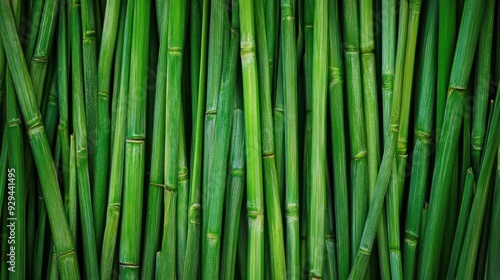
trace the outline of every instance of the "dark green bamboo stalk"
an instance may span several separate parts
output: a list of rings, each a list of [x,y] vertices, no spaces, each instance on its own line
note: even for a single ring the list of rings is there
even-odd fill
[[[490,75],[492,55],[493,24],[494,22],[495,0],[487,2],[487,5],[481,27],[482,31],[479,38],[477,54],[477,70],[474,105],[472,132],[472,151],[473,167],[476,172],[480,171],[481,156],[485,138],[488,110],[488,102],[490,86]]]
[[[333,187],[329,179],[331,177],[327,174],[326,202],[326,209],[325,222],[326,226],[325,235],[325,243],[323,265],[323,279],[338,279],[338,275],[337,268],[338,267],[337,260],[335,252],[335,233],[334,204],[332,190]],[[329,170],[328,165],[326,170]]]
[[[111,82],[112,66],[117,38],[121,0],[108,1],[107,4],[100,46],[98,65],[97,85],[96,126],[95,165],[93,186],[94,184],[93,201],[97,248],[100,252],[102,245],[106,215],[106,211],[108,179],[108,175],[110,136],[109,96]]]
[[[489,237],[490,230],[491,212],[492,206],[493,200],[492,202],[493,197],[489,191],[486,207],[486,212],[483,220],[484,220],[481,233],[480,239],[480,243],[477,254],[477,263],[474,268],[474,274],[473,274],[476,279],[485,279],[485,274],[487,258]],[[490,180],[490,186],[492,181]]]
[[[47,0],[44,5],[44,6],[33,56],[30,60],[30,64],[29,69],[34,88],[38,106],[40,107],[42,99],[43,91],[49,59],[49,55],[51,51],[51,47],[54,41],[57,20],[58,4],[58,0]]]
[[[111,279],[115,253],[121,208],[122,186],[124,178],[124,155],[126,134],[127,114],[129,90],[129,79],[130,75],[132,34],[134,7],[134,1],[128,1],[126,7],[122,5],[121,20],[117,51],[117,55],[122,56],[120,74],[120,80],[119,89],[113,94],[117,104],[115,115],[115,126],[113,140],[111,147],[109,193],[106,217],[106,222],[103,241],[103,247],[101,255],[101,279]]]
[[[69,122],[68,115],[68,111],[69,79],[68,75],[69,71],[69,52],[67,18],[67,12],[64,5],[59,5],[58,27],[57,40],[57,82],[58,100],[59,112],[58,135],[61,145],[61,156],[64,191],[66,209],[68,209],[69,189],[70,185],[69,174],[70,146],[70,141],[68,129]]]
[[[295,27],[295,12],[293,1],[289,0],[281,0],[281,54],[285,57],[290,57],[293,59],[283,59],[278,67],[282,68],[282,89],[281,94],[284,95],[285,104],[285,112],[284,127],[285,135],[284,156],[286,164],[284,164],[286,180],[286,196],[285,200],[286,222],[286,255],[287,275],[288,279],[298,279],[300,276],[300,257],[299,209],[299,173],[298,128],[297,81],[297,61],[292,58],[296,56]]]
[[[358,5],[357,1],[349,0],[344,0],[344,4],[345,50],[345,58],[347,94],[351,147],[351,176],[352,192],[351,215],[352,218],[351,227],[352,240],[351,245],[351,259],[355,256],[360,243],[363,228],[366,220],[368,209],[368,186],[366,136],[365,120],[363,110],[362,88],[360,62],[359,47],[359,36]]]
[[[69,225],[72,236],[74,240],[77,240],[77,212],[78,202],[76,170],[76,149],[75,138],[73,134],[69,138],[70,143],[69,166],[69,191],[68,220]]]
[[[192,136],[191,143],[195,143],[196,121],[198,102],[198,94],[200,66],[201,44],[202,13],[201,9],[202,1],[198,0],[192,0],[189,5],[189,38],[190,54],[189,58],[190,62],[190,77],[191,104],[192,126],[191,124],[192,132]],[[190,155],[192,163],[194,154],[194,145],[191,145]]]
[[[392,98],[394,81],[394,71],[396,55],[396,0],[383,0],[382,3],[382,78],[382,91],[383,131],[384,143],[386,142],[389,131]]]
[[[458,267],[460,252],[462,248],[465,235],[465,232],[469,218],[474,192],[475,185],[474,182],[474,175],[471,167],[467,172],[466,180],[464,188],[464,192],[460,208],[460,212],[456,229],[453,243],[453,247],[449,263],[448,270],[447,278],[452,279],[456,278],[456,274]]]
[[[93,211],[91,199],[90,188],[87,136],[87,126],[84,104],[84,90],[83,71],[81,51],[81,43],[80,39],[82,35],[81,31],[79,0],[74,0],[72,4],[71,15],[71,23],[72,29],[71,44],[72,54],[71,58],[72,70],[72,106],[73,126],[75,131],[78,192],[82,229],[83,249],[86,278],[95,279],[99,277],[99,273],[98,262],[93,215]]]
[[[489,245],[488,262],[487,266],[486,275],[487,279],[494,279],[500,272],[500,267],[495,265],[500,257],[499,251],[500,245],[500,238],[499,240],[500,230],[499,225],[496,221],[500,219],[499,214],[500,216],[500,146],[498,150],[497,162],[497,166],[495,188],[493,196],[493,203],[490,232]]]
[[[2,147],[0,153],[0,212],[0,217],[4,209],[3,205],[4,199],[6,193],[7,179],[7,173],[8,145],[8,138],[7,131],[8,127],[6,124],[3,129],[2,142]]]
[[[189,207],[188,214],[189,220],[185,260],[183,276],[187,279],[192,279],[197,277],[200,260],[200,247],[201,220],[200,216],[201,208],[201,191],[202,169],[203,129],[204,123],[203,121],[205,104],[206,74],[208,34],[209,0],[203,0],[202,13],[201,38],[201,43],[199,71],[196,115],[196,122],[194,126],[192,146],[193,146],[191,167],[192,173],[190,189]]]
[[[227,202],[225,208],[225,222],[224,220],[225,229],[222,242],[223,246],[221,264],[221,278],[226,280],[235,278],[235,269],[237,248],[240,222],[240,212],[242,204],[244,190],[245,166],[244,143],[244,131],[242,103],[241,89],[237,88],[237,93],[233,117],[231,143],[229,165],[230,166],[228,184],[227,197],[226,195]]]
[[[7,62],[3,44],[0,39],[0,108],[1,108],[5,107],[3,105],[5,101],[5,77]],[[2,134],[3,136],[3,132],[2,130]],[[0,143],[4,143],[2,142],[0,142]],[[1,213],[1,208],[0,211]]]
[[[458,264],[458,268],[457,275],[463,275],[465,280],[474,278],[474,270],[476,262],[476,258],[471,258],[468,256],[477,256],[479,244],[481,237],[481,232],[488,203],[491,175],[496,154],[495,153],[498,149],[500,141],[500,130],[497,128],[500,127],[500,100],[497,98],[494,106],[491,122],[489,126],[488,134],[484,151],[484,155],[482,159],[480,174],[477,182],[476,189],[467,227],[467,229],[460,256],[460,260]],[[500,90],[497,89],[497,96],[500,96]]]
[[[257,55],[259,79],[259,87],[261,118],[262,156],[264,176],[264,183],[266,206],[266,220],[268,229],[270,272],[272,278],[276,278],[286,274],[286,267],[281,207],[274,148],[274,129],[272,111],[272,75],[269,59],[274,54],[274,49],[268,49],[267,34],[264,9],[264,4],[262,0],[254,0]]]
[[[97,143],[97,92],[98,88],[97,55],[96,23],[94,6],[92,0],[79,0],[81,7],[81,24],[82,28],[81,35],[83,54],[84,94],[85,92],[85,108],[87,129],[88,147],[89,177],[91,182],[94,183],[94,174],[98,167],[96,163],[97,158],[95,154]],[[97,190],[95,184],[92,184],[92,194],[96,193],[103,194],[102,190]]]
[[[437,153],[431,189],[430,202],[427,224],[424,233],[423,246],[419,256],[419,266],[418,275],[419,279],[427,279],[437,276],[439,258],[441,254],[441,246],[437,246],[442,244],[444,224],[441,219],[448,205],[448,195],[450,191],[450,181],[458,146],[458,141],[462,119],[463,98],[471,70],[481,22],[481,17],[484,1],[480,0],[466,0],[459,33],[451,75],[443,127]]]
[[[231,42],[228,57],[224,59],[221,85],[217,103],[217,117],[215,126],[213,143],[215,155],[211,164],[212,172],[208,175],[206,207],[211,210],[207,213],[207,228],[206,237],[203,238],[203,244],[202,273],[203,279],[215,279],[219,278],[220,262],[220,245],[222,222],[222,215],[224,203],[227,161],[229,149],[232,114],[235,94],[236,72],[239,37],[239,15],[237,10],[233,15],[231,27]]]
[[[50,150],[46,135],[43,128],[40,112],[37,107],[33,87],[23,55],[19,38],[15,32],[16,28],[10,4],[7,0],[2,0],[0,3],[0,31],[9,63],[21,110],[26,121],[26,127],[32,148],[38,172],[45,175],[40,178],[42,187],[42,191],[49,202],[47,208],[52,229],[56,232],[54,238],[56,248],[60,256],[60,267],[62,276],[68,278],[79,279],[79,274],[77,261],[73,243],[65,215],[60,191],[59,190],[54,164],[51,158]]]
[[[45,112],[43,116],[44,127],[45,127],[49,144],[54,150],[55,146],[56,132],[58,120],[58,99],[57,95],[58,95],[56,75],[53,75],[50,84],[49,91],[46,93],[47,97],[47,101],[45,105]]]
[[[130,57],[129,90],[127,112],[127,124],[125,144],[125,155],[123,195],[123,216],[121,222],[119,255],[120,277],[129,278],[127,277],[138,278],[139,274],[142,224],[143,192],[145,161],[145,142],[147,86],[147,73],[149,49],[149,33],[151,2],[147,1],[138,1],[134,9],[132,39]],[[122,78],[126,75],[122,71]]]
[[[167,84],[166,80],[167,68],[167,26],[168,22],[167,18],[167,14],[169,4],[167,2],[163,7],[163,21],[160,30],[160,42],[158,63],[157,68],[154,116],[154,125],[153,127],[149,187],[146,220],[146,230],[144,240],[144,247],[143,251],[141,277],[145,279],[150,279],[154,276],[156,257],[160,240],[161,228],[161,205],[163,198],[162,194],[164,189],[164,166],[165,126],[166,90]]]
[[[404,269],[403,273],[404,279],[414,279],[417,266],[417,256],[420,234],[422,227],[422,209],[426,195],[429,179],[431,155],[431,136],[433,125],[433,114],[436,92],[438,21],[437,21],[439,1],[433,0],[428,2],[429,5],[426,13],[425,20],[424,35],[422,43],[422,51],[423,55],[419,75],[419,83],[417,84],[415,132],[414,133],[416,139],[413,150],[412,175],[410,182],[408,201],[405,226],[403,258]]]
[[[339,12],[338,1],[334,0],[329,2],[329,38],[329,91],[330,111],[332,138],[332,144],[334,200],[336,228],[337,268],[339,279],[347,279],[350,268],[349,218],[349,209],[347,184],[348,184],[347,174],[345,138],[344,127],[344,99],[343,95],[344,71],[343,67],[340,25],[338,16]]]
[[[447,91],[449,83],[454,51],[456,41],[457,15],[460,19],[460,15],[457,11],[457,1],[451,0],[444,0],[439,2],[439,33],[440,35],[438,39],[438,63],[437,86],[436,117],[436,142],[439,143],[440,135],[443,123],[445,111],[445,107],[447,100]]]
[[[247,204],[246,202],[249,229],[248,236],[248,264],[246,273],[248,279],[262,279],[264,272],[264,265],[263,261],[264,251],[264,234],[263,230],[264,220],[264,204],[262,175],[261,154],[261,137],[259,101],[258,77],[257,64],[255,52],[255,46],[254,13],[253,2],[248,0],[241,0],[240,5],[241,31],[241,38],[240,45],[243,80],[244,107],[245,121],[246,162],[247,170]]]

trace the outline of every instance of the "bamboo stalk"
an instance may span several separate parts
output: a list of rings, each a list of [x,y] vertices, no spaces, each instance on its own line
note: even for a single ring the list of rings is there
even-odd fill
[[[40,107],[42,99],[43,90],[45,81],[51,48],[54,41],[58,9],[58,0],[47,0],[44,5],[43,12],[41,18],[35,47],[33,57],[28,61],[30,62],[29,69],[34,88],[38,106]]]
[[[429,178],[431,159],[431,136],[433,125],[433,115],[436,93],[437,56],[438,32],[438,23],[437,18],[439,1],[434,0],[428,2],[429,5],[425,16],[424,37],[422,43],[422,49],[423,57],[419,75],[419,83],[417,84],[415,132],[414,133],[416,139],[413,150],[412,174],[409,187],[408,204],[406,212],[403,258],[403,273],[404,279],[414,279],[416,275],[417,263],[417,254],[422,228],[422,208],[425,202]]]
[[[480,170],[480,166],[482,151],[484,143],[486,130],[488,110],[488,102],[490,87],[490,83],[491,79],[490,75],[492,55],[492,50],[493,28],[494,19],[495,1],[488,1],[481,27],[482,31],[479,38],[477,54],[477,71],[475,93],[473,118],[472,131],[472,152],[473,166],[476,173]]]
[[[70,137],[70,143],[69,166],[69,190],[68,221],[71,233],[74,240],[77,240],[77,211],[78,203],[76,169],[76,149],[75,138],[73,134]]]
[[[99,274],[97,251],[95,236],[95,227],[93,217],[93,210],[91,200],[89,170],[88,151],[87,124],[84,105],[84,88],[82,60],[82,48],[80,40],[82,34],[80,18],[79,0],[72,2],[71,17],[71,25],[72,29],[71,44],[72,54],[71,58],[72,70],[72,107],[73,125],[75,132],[76,158],[78,196],[79,200],[82,229],[83,250],[86,278],[97,279]]]
[[[292,0],[281,0],[281,48],[282,56],[289,57],[293,59],[281,59],[282,64],[277,67],[282,67],[282,89],[281,94],[284,95],[285,107],[284,131],[285,137],[283,158],[284,157],[286,163],[284,163],[286,183],[285,191],[286,231],[286,255],[287,275],[289,279],[298,279],[300,275],[300,262],[299,258],[300,254],[299,239],[300,235],[299,228],[299,181],[298,128],[298,122],[297,115],[298,111],[297,98],[297,61],[292,58],[296,57],[295,26],[295,8]]]
[[[176,242],[178,255],[177,266],[177,273],[179,278],[183,279],[186,248],[187,239],[188,219],[189,179],[187,148],[185,129],[185,119],[181,117],[179,131],[179,156],[178,179],[178,198],[176,218],[177,238]],[[181,116],[184,116],[184,109],[181,105]]]
[[[23,42],[25,59],[27,62],[31,62],[31,59],[34,53],[36,47],[37,39],[42,17],[45,0],[37,0],[32,2],[33,3],[30,9],[30,13],[29,17],[30,21],[30,30],[27,34]]]
[[[500,248],[500,239],[498,238],[500,231],[498,223],[496,223],[500,217],[499,218],[500,210],[500,205],[499,201],[500,193],[500,146],[497,155],[497,166],[495,186],[493,197],[493,201],[490,233],[488,253],[488,262],[487,266],[486,273],[488,279],[493,278],[499,273],[499,267],[495,265],[500,257],[498,248]]]
[[[149,229],[145,232],[142,262],[141,278],[150,279],[154,276],[156,258],[161,234],[161,213],[162,194],[165,186],[164,181],[164,170],[165,156],[164,152],[165,140],[166,86],[167,87],[166,77],[167,67],[167,27],[168,19],[166,21],[169,3],[163,5],[163,21],[160,30],[160,43],[156,79],[154,114],[151,157],[148,198],[146,220],[146,229]]]
[[[383,134],[384,143],[386,142],[389,130],[392,98],[394,82],[394,71],[396,55],[396,0],[382,0],[382,51],[382,88]]]
[[[264,210],[261,155],[262,156],[260,119],[258,79],[257,63],[255,53],[255,49],[254,10],[252,1],[246,0],[240,1],[241,35],[240,47],[242,68],[245,123],[246,160],[247,172],[247,196],[248,236],[248,255],[247,278],[252,279],[262,279],[264,272],[263,255],[264,257],[264,234],[263,230],[264,218]]]
[[[451,75],[443,127],[437,153],[432,182],[430,200],[430,204],[427,223],[424,233],[423,246],[419,256],[420,260],[418,274],[419,279],[424,279],[437,276],[438,267],[437,262],[441,252],[441,246],[443,235],[444,223],[442,223],[442,216],[448,204],[448,195],[450,191],[450,180],[458,146],[458,141],[462,119],[462,110],[464,93],[467,87],[467,83],[471,69],[481,21],[481,16],[484,1],[470,0],[465,1],[464,13],[460,28]]]
[[[116,0],[107,2],[104,24],[100,44],[99,57],[97,69],[96,118],[96,128],[95,163],[94,179],[93,183],[94,187],[93,197],[94,217],[96,232],[96,239],[98,251],[101,251],[106,215],[108,176],[110,136],[109,95],[111,82],[112,66],[117,38],[121,0]]]
[[[130,56],[129,91],[127,105],[127,125],[125,143],[125,159],[123,184],[123,216],[121,222],[119,256],[120,277],[127,277],[139,278],[140,244],[142,229],[143,190],[145,165],[145,145],[147,82],[147,73],[149,49],[149,31],[151,5],[150,1],[138,1],[134,9],[132,38]]]
[[[210,210],[207,214],[207,232],[203,239],[202,275],[204,279],[214,279],[219,278],[220,272],[220,245],[222,222],[222,214],[224,205],[225,185],[227,172],[226,171],[227,161],[229,149],[232,114],[232,105],[234,104],[237,60],[239,36],[239,16],[238,11],[234,11],[231,26],[231,42],[229,50],[229,57],[224,59],[222,74],[222,78],[217,104],[217,117],[214,132],[214,151],[213,160],[211,164],[212,171],[208,176],[206,205]]]
[[[17,94],[18,99],[23,116],[26,121],[26,127],[32,148],[37,168],[40,174],[45,174],[40,179],[44,195],[49,201],[47,209],[52,227],[56,233],[54,237],[56,248],[60,256],[60,267],[63,277],[79,279],[79,274],[76,256],[73,243],[67,222],[65,218],[62,200],[58,185],[55,168],[51,156],[47,138],[41,123],[40,111],[36,108],[36,104],[33,86],[28,72],[21,48],[19,38],[16,33],[15,22],[11,11],[11,7],[7,0],[2,0],[0,3],[0,33],[6,50],[7,58],[11,67],[12,75]]]
[[[238,239],[240,223],[240,212],[242,204],[244,190],[245,166],[244,143],[244,129],[241,90],[238,86],[233,118],[229,166],[230,165],[228,184],[227,201],[225,211],[225,222],[224,220],[225,229],[223,237],[223,245],[221,265],[221,279],[233,279],[235,276],[235,269]]]
[[[453,243],[453,247],[449,264],[447,278],[451,277],[450,279],[455,278],[458,267],[460,252],[462,248],[465,235],[465,232],[469,218],[474,192],[475,185],[474,180],[474,174],[472,168],[469,168],[467,171],[466,180],[464,188],[464,192],[461,203],[459,216],[457,226]]]
[[[274,55],[274,51],[268,48],[264,8],[264,4],[262,0],[257,0],[254,7],[255,11],[255,21],[257,50],[258,74],[261,116],[262,157],[264,176],[264,183],[266,210],[266,221],[268,229],[269,251],[270,272],[272,279],[286,274],[286,267],[283,228],[281,211],[280,194],[277,175],[274,146],[274,129],[272,113],[272,99],[271,95],[272,87],[272,77],[271,66],[269,62],[270,57]]]
[[[117,55],[122,56],[120,74],[120,78],[119,91],[115,92],[115,97],[117,106],[115,114],[115,125],[113,141],[111,149],[109,192],[106,216],[106,220],[101,257],[101,279],[111,279],[116,247],[118,229],[120,218],[122,195],[122,186],[124,178],[124,156],[126,133],[127,113],[129,94],[129,81],[130,75],[132,35],[134,7],[134,1],[128,1],[126,7],[122,5],[120,30],[118,42]]]

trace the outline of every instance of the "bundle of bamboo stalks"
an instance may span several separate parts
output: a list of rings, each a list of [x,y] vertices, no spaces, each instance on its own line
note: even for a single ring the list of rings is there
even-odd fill
[[[1,250],[0,279],[457,279],[499,279],[500,270],[500,4],[493,0],[117,0],[0,0],[0,188]]]

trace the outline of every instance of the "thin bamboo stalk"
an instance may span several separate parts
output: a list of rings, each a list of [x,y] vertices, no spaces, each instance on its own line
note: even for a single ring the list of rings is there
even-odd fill
[[[120,77],[119,90],[113,95],[117,105],[115,113],[115,126],[113,140],[111,147],[110,174],[108,203],[107,207],[106,220],[101,257],[101,279],[111,279],[116,247],[118,229],[120,218],[122,195],[122,186],[124,178],[124,155],[126,134],[127,114],[129,90],[129,81],[130,75],[132,34],[134,7],[135,1],[128,1],[126,5],[122,6],[121,16],[121,20],[118,43],[117,55],[122,56],[120,72]]]
[[[151,2],[147,1],[137,1],[134,8],[132,40],[130,48],[130,59],[129,88],[127,112],[127,125],[125,143],[125,159],[123,184],[123,216],[121,221],[120,236],[119,261],[120,277],[129,278],[139,278],[139,273],[142,226],[143,191],[145,171],[145,146],[147,83],[147,73],[149,49],[149,33]],[[122,78],[127,75],[122,72]]]
[[[176,220],[177,238],[176,243],[178,255],[177,264],[176,262],[178,278],[183,279],[186,248],[187,239],[188,219],[189,179],[189,175],[188,162],[186,136],[185,119],[181,117],[179,128],[179,156],[178,179],[178,191]],[[184,107],[181,105],[181,116],[184,116]]]
[[[99,277],[99,272],[97,252],[95,236],[95,227],[93,217],[93,211],[90,191],[91,191],[89,172],[87,126],[85,111],[84,86],[83,75],[81,38],[82,34],[80,18],[80,9],[79,0],[72,2],[71,17],[71,26],[72,30],[71,43],[72,54],[71,58],[72,72],[72,107],[73,125],[75,132],[76,155],[77,169],[77,180],[80,215],[82,227],[82,235],[84,260],[86,277],[90,279],[95,279]]]
[[[394,81],[394,71],[396,55],[396,0],[382,0],[382,51],[382,88],[383,134],[384,143],[386,142],[389,130],[392,98]]]
[[[30,21],[29,31],[26,35],[26,39],[22,42],[24,47],[25,61],[30,62],[33,55],[36,47],[37,39],[42,17],[45,0],[37,0],[32,2],[33,4],[30,9],[30,13],[29,17]]]
[[[108,183],[110,135],[109,96],[112,73],[112,66],[117,39],[121,0],[107,1],[106,10],[99,53],[97,81],[96,108],[96,126],[95,165],[93,186],[94,184],[93,201],[95,226],[96,234],[96,240],[98,251],[101,251],[106,215],[106,208],[108,187]]]
[[[500,146],[497,155],[497,166],[495,187],[493,197],[493,204],[491,221],[490,236],[489,241],[488,262],[486,271],[487,279],[494,279],[495,275],[499,275],[500,271],[499,267],[495,265],[500,257],[499,251],[500,245],[500,240],[499,238],[500,230],[499,226],[497,222],[500,218],[500,198],[499,200],[500,194]]]

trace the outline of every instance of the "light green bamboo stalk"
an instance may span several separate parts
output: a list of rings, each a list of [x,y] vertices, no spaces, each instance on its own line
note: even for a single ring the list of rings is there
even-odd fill
[[[54,240],[56,248],[60,256],[60,267],[62,276],[68,278],[79,279],[79,273],[76,255],[74,248],[73,242],[66,219],[60,191],[58,185],[55,168],[51,157],[50,150],[46,135],[43,129],[40,112],[36,105],[34,90],[23,55],[19,38],[16,33],[15,23],[10,4],[7,0],[2,0],[0,3],[0,31],[8,60],[21,110],[26,121],[26,127],[32,148],[37,168],[40,174],[44,174],[40,179],[41,181],[42,191],[49,201],[47,209],[51,225],[55,233]]]
[[[121,222],[119,256],[120,277],[129,278],[139,278],[139,273],[142,225],[143,188],[145,172],[145,147],[147,80],[147,73],[149,49],[149,32],[151,1],[137,1],[134,8],[132,41],[130,55],[129,90],[127,112],[127,127],[125,145],[125,159],[123,184],[123,216]],[[122,71],[122,79],[124,74]]]
[[[69,192],[68,215],[68,221],[71,233],[74,240],[77,240],[77,210],[78,204],[77,189],[76,166],[76,149],[75,138],[73,134],[69,136],[70,138],[69,170]]]
[[[240,46],[242,69],[244,102],[246,155],[247,177],[247,197],[248,235],[248,264],[246,273],[248,279],[262,279],[264,272],[264,265],[263,261],[264,251],[264,234],[263,230],[264,220],[264,206],[261,157],[261,140],[258,79],[257,63],[255,53],[255,40],[254,13],[253,2],[248,0],[240,0],[241,36]]]
[[[386,142],[389,131],[392,98],[394,81],[394,71],[396,55],[396,4],[397,0],[382,0],[382,59],[381,57],[382,64],[382,91],[383,131],[384,143]]]
[[[187,148],[185,129],[185,120],[181,116],[179,130],[179,156],[178,179],[178,192],[176,216],[176,222],[177,238],[176,243],[178,255],[177,264],[176,262],[178,278],[183,279],[186,248],[187,239],[188,219],[189,179]],[[184,107],[181,106],[181,115],[184,116]]]
[[[457,43],[450,81],[444,121],[437,153],[432,182],[427,224],[424,233],[423,246],[419,256],[419,266],[418,275],[419,279],[427,279],[437,276],[439,258],[441,254],[441,247],[444,230],[442,219],[444,212],[447,208],[451,176],[458,147],[458,141],[462,119],[463,98],[471,70],[481,22],[481,17],[484,1],[480,0],[466,0]]]
[[[286,221],[286,255],[287,275],[288,279],[298,279],[300,276],[300,258],[299,205],[299,168],[298,131],[297,78],[297,61],[293,59],[281,59],[280,71],[282,76],[282,89],[281,94],[284,95],[285,105],[285,117],[284,121],[285,127],[284,157],[286,164],[283,164],[285,169],[286,185],[285,191],[286,195],[285,201]],[[281,52],[283,57],[296,57],[295,26],[295,12],[293,1],[289,0],[281,0]]]

